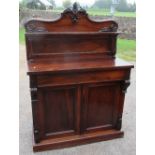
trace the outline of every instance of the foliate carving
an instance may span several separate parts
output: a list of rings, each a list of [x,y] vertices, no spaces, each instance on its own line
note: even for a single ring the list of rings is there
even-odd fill
[[[75,2],[71,8],[66,8],[68,9],[64,10],[59,19],[54,21],[38,20],[38,19],[36,20],[34,19],[27,22],[25,24],[26,31],[31,33],[36,32],[47,32],[51,31],[48,27],[47,25],[51,24],[55,22],[57,22],[63,19],[63,17],[66,17],[67,17],[67,19],[65,18],[66,21],[71,20],[72,23],[74,24],[78,23],[80,19],[85,18],[89,21],[87,22],[94,22],[88,16],[87,11],[82,8],[81,8],[79,4]],[[118,24],[116,22],[112,21],[105,21],[107,22],[103,22],[103,27],[98,29],[101,32],[116,32],[118,28]],[[102,22],[99,22],[101,27],[102,23]],[[98,23],[97,21],[96,23]]]
[[[25,27],[27,32],[47,32],[46,28],[40,23],[37,21],[31,21],[31,22],[26,24]]]
[[[74,2],[76,3],[74,3],[72,8],[68,8],[65,10],[64,11],[62,14],[63,15],[69,14],[73,23],[77,23],[79,18],[81,18],[79,16],[80,14],[88,16],[87,15],[86,10],[85,10],[78,5],[78,3]]]
[[[116,130],[120,130],[122,126],[122,115],[119,115],[117,119],[116,125],[115,129],[116,127]]]
[[[127,80],[123,81],[121,85],[122,89],[122,92],[125,93],[126,93],[127,89],[130,84],[130,80]]]
[[[112,24],[108,27],[105,27],[101,29],[100,28],[100,32],[116,32],[118,28],[117,24]]]

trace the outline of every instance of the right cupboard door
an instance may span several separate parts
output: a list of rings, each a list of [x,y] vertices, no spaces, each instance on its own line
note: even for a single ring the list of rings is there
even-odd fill
[[[96,130],[100,130],[113,129],[116,124],[118,114],[119,102],[120,87],[119,83],[115,82],[111,82],[109,83],[103,83],[91,84],[87,84],[83,86],[83,95],[82,114],[82,130],[85,132],[90,132]]]

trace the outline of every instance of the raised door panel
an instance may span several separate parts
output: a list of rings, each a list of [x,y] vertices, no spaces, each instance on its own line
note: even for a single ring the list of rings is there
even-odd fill
[[[100,83],[98,84],[89,84],[84,86],[83,93],[83,103],[82,108],[83,112],[82,117],[82,122],[83,126],[82,127],[84,131],[90,131],[104,129],[109,129],[114,127],[116,123],[117,119],[119,98],[119,88],[120,90],[119,84],[115,83]]]
[[[62,136],[68,134],[74,134],[75,130],[76,123],[75,118],[76,113],[75,109],[77,97],[77,91],[76,87],[55,87],[51,88],[39,88],[38,93],[39,102],[40,110],[40,122],[41,138],[42,139],[50,137],[51,138],[57,136]]]

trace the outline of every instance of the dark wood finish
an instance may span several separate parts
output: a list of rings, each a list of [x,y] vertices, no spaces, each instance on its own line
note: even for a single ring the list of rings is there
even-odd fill
[[[117,109],[119,101],[117,97],[119,94],[119,83],[115,83],[109,82],[111,83],[104,83],[90,84],[84,85],[83,94],[84,99],[82,107],[83,123],[82,122],[84,131],[96,130],[103,129],[111,129],[115,126],[117,118],[118,109]]]
[[[58,33],[27,33],[26,36],[27,44],[29,48],[28,49],[27,57],[28,59],[35,58],[45,58],[54,57],[52,56],[58,57],[62,56],[67,55],[74,57],[74,56],[88,54],[92,55],[96,54],[109,55],[114,55],[116,51],[115,50],[114,46],[116,46],[116,42],[115,39],[118,34],[119,33],[106,33],[98,32],[90,33],[92,32],[82,33],[60,33],[56,32]],[[115,42],[112,44],[110,43]],[[60,45],[61,42],[61,47]]]
[[[77,92],[76,87],[57,87],[55,88],[39,88],[38,91],[40,102],[39,100],[38,106],[39,104],[43,104],[42,106],[41,113],[44,113],[43,118],[44,122],[42,122],[44,127],[44,136],[41,138],[45,138],[52,137],[53,135],[57,135],[67,133],[71,133],[75,132],[76,128],[75,130],[76,122],[74,121],[75,119],[75,109],[77,98]]]
[[[72,9],[65,10],[61,15],[60,19],[54,21],[32,20],[28,21],[25,25],[26,31],[26,42],[27,54],[28,74],[30,78],[30,87],[32,107],[33,121],[34,145],[34,151],[39,151],[49,149],[53,149],[71,146],[122,137],[124,133],[121,131],[123,107],[126,90],[130,83],[130,71],[133,66],[126,62],[115,57],[116,51],[117,32],[118,24],[114,21],[103,21],[99,22],[90,20],[86,12],[75,3]]]
[[[41,151],[53,149],[56,149],[68,147],[79,145],[95,142],[110,140],[116,138],[120,138],[124,136],[124,132],[116,130],[105,130],[101,131],[97,131],[92,133],[85,133],[80,135],[76,135],[64,137],[55,138],[51,139],[42,140],[42,142],[38,143],[34,143],[33,151]]]
[[[70,8],[65,10],[64,11],[61,15],[59,19],[53,21],[33,20],[28,21],[25,25],[26,31],[27,32],[68,32],[98,32],[96,31],[105,32],[116,32],[118,28],[118,24],[114,21],[112,20],[108,20],[99,22],[93,21],[88,17],[88,15],[85,10],[80,7],[78,7],[76,3],[75,3],[73,8],[71,10]]]
[[[28,73],[29,75],[36,74],[42,74],[46,75],[48,73],[69,73],[69,72],[73,73],[78,72],[95,71],[98,70],[96,71],[115,70],[128,70],[133,67],[132,65],[124,61],[117,58],[115,59],[106,59],[101,57],[97,57],[91,58],[87,57],[87,59],[83,60],[79,60],[79,58],[76,59],[72,58],[63,58],[63,61],[60,57],[60,59],[54,59],[34,60],[36,61],[32,60],[28,61]]]

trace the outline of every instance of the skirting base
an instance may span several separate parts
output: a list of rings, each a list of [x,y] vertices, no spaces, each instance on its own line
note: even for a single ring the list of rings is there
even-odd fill
[[[116,130],[110,130],[106,131],[102,131],[93,133],[89,133],[80,135],[76,135],[60,138],[54,138],[46,140],[41,141],[40,143],[34,144],[33,149],[33,151],[41,151],[53,149],[57,149],[61,148],[74,146],[84,144],[95,142],[104,141],[116,138],[120,138],[123,137],[124,133],[124,132]]]

